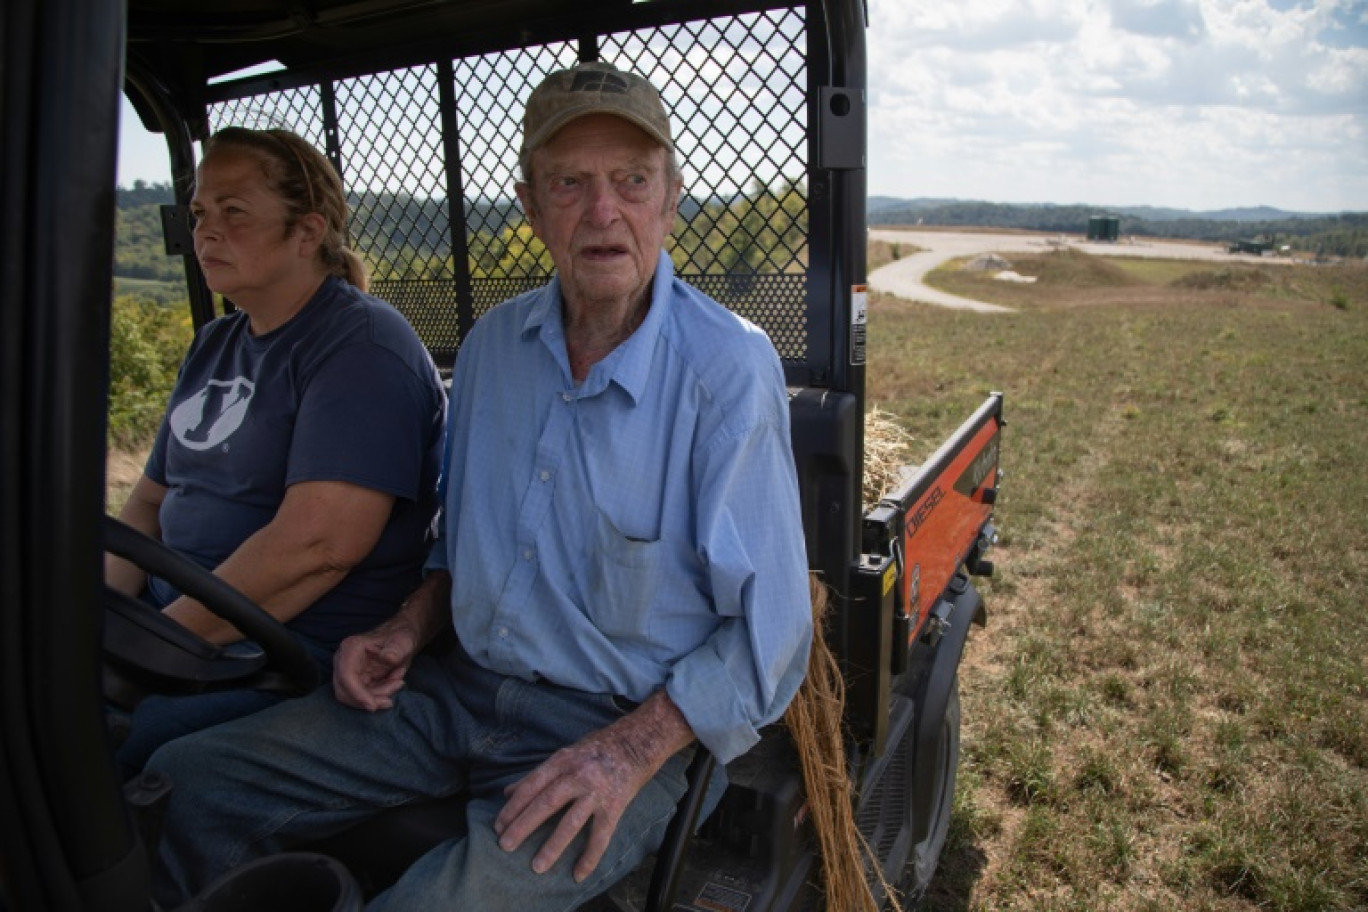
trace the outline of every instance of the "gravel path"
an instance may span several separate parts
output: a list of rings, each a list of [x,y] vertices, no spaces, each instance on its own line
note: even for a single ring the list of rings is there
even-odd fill
[[[923,249],[877,269],[867,275],[870,289],[911,300],[947,307],[988,313],[1012,312],[1011,308],[948,294],[925,285],[924,278],[929,271],[951,259],[985,253],[1040,252],[1063,246],[1098,255],[1210,260],[1225,262],[1286,263],[1290,260],[1227,253],[1224,248],[1213,244],[1150,240],[1126,241],[1115,243],[1091,243],[1075,237],[1035,234],[997,234],[969,232],[882,229],[871,229],[869,239],[908,244]]]

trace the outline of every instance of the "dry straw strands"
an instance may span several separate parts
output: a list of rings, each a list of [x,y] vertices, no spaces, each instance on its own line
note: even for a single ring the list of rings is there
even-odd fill
[[[909,463],[913,438],[889,413],[873,407],[866,413],[864,451],[865,463],[862,492],[863,508],[867,511],[876,505],[880,499],[895,490],[903,480],[903,468]]]
[[[876,857],[855,824],[852,803],[853,790],[848,774],[842,728],[844,685],[837,662],[827,646],[823,633],[828,603],[827,590],[814,574],[810,578],[814,626],[814,634],[807,675],[784,718],[800,758],[806,796],[818,842],[826,897],[826,908],[835,912],[879,912],[879,906],[870,887],[864,859],[878,878],[893,912],[902,912],[895,893],[886,880]]]

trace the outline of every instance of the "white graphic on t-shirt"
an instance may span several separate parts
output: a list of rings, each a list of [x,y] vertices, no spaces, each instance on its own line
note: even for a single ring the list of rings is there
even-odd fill
[[[210,380],[201,391],[180,403],[171,413],[169,420],[171,430],[176,439],[189,449],[200,451],[215,447],[236,432],[243,422],[255,389],[254,382],[240,376],[230,381]]]

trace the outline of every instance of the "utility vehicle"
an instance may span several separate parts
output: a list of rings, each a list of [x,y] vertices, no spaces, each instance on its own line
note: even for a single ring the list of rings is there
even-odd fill
[[[196,326],[232,304],[212,299],[191,252],[187,211],[198,141],[225,124],[289,126],[327,151],[350,192],[356,243],[376,267],[373,291],[403,311],[445,370],[475,319],[497,302],[546,280],[549,267],[511,201],[522,101],[541,75],[579,60],[605,59],[655,81],[672,112],[687,187],[671,249],[680,276],[763,327],[780,353],[791,390],[793,440],[810,566],[832,593],[835,609],[826,632],[847,686],[844,726],[855,818],[887,880],[912,897],[929,883],[947,834],[959,747],[958,667],[970,625],[986,616],[971,576],[989,573],[1003,403],[996,392],[896,490],[867,506],[863,501],[865,406],[866,12],[861,0],[639,0],[6,0],[0,32],[0,265],[0,911],[149,910],[148,875],[160,795],[175,783],[137,782],[124,790],[112,767],[104,703],[118,687],[243,687],[273,675],[279,686],[309,687],[311,670],[289,633],[214,578],[104,518],[105,448],[116,154],[121,91],[148,129],[165,135],[176,201],[163,210],[167,255],[183,257]],[[662,851],[594,908],[753,912],[822,908],[819,867],[797,759],[785,728],[773,725],[757,748],[727,768],[730,785],[715,812],[699,821],[700,787],[685,798]],[[350,832],[308,854],[277,856],[236,873],[198,909],[353,909],[460,817],[440,806]],[[263,654],[235,659],[172,631],[105,592],[101,558],[107,547],[169,576],[255,637]],[[696,784],[708,778],[706,755],[693,768]]]

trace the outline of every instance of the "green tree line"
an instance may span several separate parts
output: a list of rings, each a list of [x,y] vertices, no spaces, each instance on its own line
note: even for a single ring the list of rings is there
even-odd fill
[[[124,193],[133,191],[120,191],[120,204],[116,211],[116,244],[114,273],[116,277],[163,281],[184,281],[183,262],[179,256],[168,256],[165,251],[162,227],[158,202],[145,202],[134,205],[125,205],[122,199]]]
[[[783,179],[771,186],[758,181],[735,198],[684,199],[668,249],[678,269],[692,273],[772,273],[792,270],[806,261],[807,215],[806,191],[802,180]],[[440,279],[453,277],[449,210],[444,201],[401,193],[367,193],[351,194],[351,229],[355,244],[378,279]],[[552,265],[543,245],[534,237],[515,201],[478,199],[465,201],[467,268],[473,278],[537,277],[550,275]],[[115,276],[175,282],[183,278],[181,259],[165,255],[158,207],[172,199],[170,185],[137,183],[132,190],[120,190]]]
[[[1082,205],[1024,205],[963,201],[883,207],[870,214],[870,225],[969,226],[1085,234],[1090,216],[1116,215],[1122,234],[1219,242],[1253,238],[1305,253],[1344,257],[1368,257],[1368,212],[1239,221],[1208,218],[1150,218]],[[679,270],[707,274],[786,271],[806,261],[807,205],[805,185],[800,180],[781,180],[771,187],[757,181],[735,198],[684,198],[669,249]],[[367,258],[377,279],[440,279],[453,277],[449,208],[444,200],[394,193],[352,193],[351,226],[357,248]],[[464,201],[468,272],[475,278],[548,276],[552,264],[540,244],[531,236],[515,200],[479,198]],[[164,254],[158,206],[172,200],[170,185],[137,182],[132,189],[120,189],[116,276],[167,281],[181,279],[181,260]]]
[[[772,187],[757,181],[747,191],[730,200],[685,198],[668,249],[677,268],[690,273],[771,273],[789,270],[806,259],[807,207],[805,188],[800,180],[782,180]],[[450,217],[444,202],[398,194],[365,194],[352,199],[352,224],[357,247],[368,260],[377,279],[439,279],[453,276],[449,235]],[[543,245],[534,237],[518,206],[510,200],[467,200],[466,205],[467,270],[473,278],[533,278],[551,275],[552,263]]]

